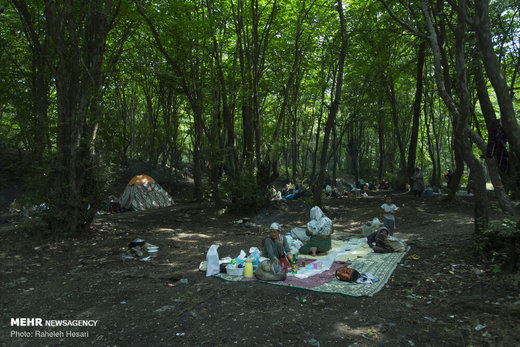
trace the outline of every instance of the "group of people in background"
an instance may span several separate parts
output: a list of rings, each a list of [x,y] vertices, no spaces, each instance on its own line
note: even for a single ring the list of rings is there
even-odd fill
[[[388,190],[391,188],[390,183],[383,178],[377,185],[374,179],[367,182],[363,178],[359,178],[356,182],[346,184],[344,191],[338,191],[336,187],[331,187],[330,180],[324,181],[322,187],[326,197],[333,198],[354,197],[365,193],[366,190],[372,191],[379,190]],[[281,191],[277,191],[274,186],[271,186],[271,196],[272,200],[280,200],[284,199],[289,200],[296,200],[304,195],[304,191],[301,185],[297,184],[293,185],[288,182]],[[411,177],[412,185],[411,189],[415,198],[421,198],[424,191],[438,191],[431,187],[425,188],[425,182],[423,173],[421,169],[417,167]],[[451,169],[443,176],[446,181],[448,187],[449,187],[454,174]],[[468,194],[472,193],[473,187],[473,182],[470,175],[468,178],[467,189]]]
[[[425,190],[425,186],[424,179],[422,171],[418,168],[416,168],[413,176],[411,177],[413,182],[413,189],[414,197],[421,197],[422,192]],[[453,179],[454,173],[450,168],[443,177],[446,182],[446,187],[450,187]],[[467,194],[471,194],[473,191],[473,181],[471,173],[469,173],[467,181],[466,190]],[[427,190],[432,188],[428,187]]]
[[[356,182],[351,183],[347,183],[343,191],[338,191],[338,189],[327,184],[322,187],[326,197],[335,199],[339,198],[352,197],[366,196],[366,191],[386,190],[390,189],[390,184],[384,179],[377,185],[373,179],[367,182],[363,178],[359,178]]]
[[[393,236],[396,229],[396,221],[395,216],[398,210],[390,195],[386,195],[384,202],[381,206],[384,226],[380,227],[378,222],[377,230],[367,235],[367,243],[377,253],[395,252],[404,252],[407,244]],[[312,209],[310,214],[311,220],[307,226],[307,234],[310,238],[299,249],[299,254],[308,254],[314,256],[318,254],[326,254],[331,248],[331,236],[333,232],[332,222],[317,206]],[[282,263],[286,262],[290,263],[292,258],[286,238],[281,232],[281,226],[277,223],[272,223],[270,230],[270,235],[263,241],[264,252],[270,259],[278,259]],[[385,190],[390,189],[390,185],[383,178],[377,187],[374,181],[366,182],[361,177],[357,182],[347,184],[344,192],[340,193],[330,186],[330,182],[324,182],[323,189],[327,197],[336,198],[347,196],[355,196],[357,191],[365,194],[365,190]],[[413,183],[412,189],[415,198],[420,198],[425,190],[425,182],[422,170],[416,167],[411,179]],[[303,189],[298,184],[292,188],[288,183],[282,191],[277,193],[280,198],[292,200],[303,195]],[[448,186],[451,184],[454,174],[451,169],[443,176]],[[472,188],[471,174],[468,180],[468,194]],[[272,186],[273,192],[277,191]],[[426,193],[432,188],[427,188]]]
[[[289,183],[287,183],[281,191],[276,190],[275,186],[271,186],[271,200],[283,200],[281,199],[290,200],[295,200],[303,196],[304,195],[304,191],[301,185],[297,184],[293,186]]]

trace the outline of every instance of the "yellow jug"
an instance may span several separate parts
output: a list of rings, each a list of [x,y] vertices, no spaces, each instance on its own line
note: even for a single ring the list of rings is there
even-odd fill
[[[244,271],[244,277],[250,278],[253,277],[253,268],[252,259],[247,259],[245,264]]]

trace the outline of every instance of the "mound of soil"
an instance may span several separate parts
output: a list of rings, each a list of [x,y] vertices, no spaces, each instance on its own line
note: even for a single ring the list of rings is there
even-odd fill
[[[181,197],[174,197],[177,203],[173,207],[141,212],[129,212],[97,216],[89,234],[51,240],[39,237],[35,229],[26,229],[21,221],[0,225],[2,244],[0,260],[2,315],[0,341],[1,345],[152,345],[233,345],[238,344],[304,346],[387,345],[419,346],[438,345],[519,345],[520,299],[518,288],[512,278],[493,271],[494,266],[472,258],[473,232],[472,205],[469,199],[447,204],[439,195],[415,199],[409,195],[396,195],[393,200],[399,207],[396,236],[407,241],[412,250],[403,258],[386,287],[371,298],[357,298],[318,293],[254,282],[233,283],[206,276],[198,267],[210,245],[220,241],[219,255],[233,257],[252,246],[259,246],[271,222],[283,223],[284,231],[305,226],[311,204],[306,200],[282,202],[253,215],[225,213],[209,205],[183,201]],[[324,210],[334,222],[337,238],[361,237],[361,224],[379,215],[384,193],[372,193],[369,198],[326,200]],[[129,242],[140,237],[159,247],[158,257],[146,262],[122,258]],[[47,320],[94,320],[96,326],[13,326],[13,319],[25,317]],[[249,222],[238,224],[235,220],[248,217]]]

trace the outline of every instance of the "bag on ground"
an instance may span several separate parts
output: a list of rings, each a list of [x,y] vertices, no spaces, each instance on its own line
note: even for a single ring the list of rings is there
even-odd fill
[[[212,276],[216,274],[220,273],[220,266],[219,257],[217,249],[218,249],[219,245],[212,245],[209,249],[206,256],[207,261],[206,276]]]
[[[276,260],[263,260],[259,265],[256,270],[255,275],[258,279],[268,281],[282,281],[286,279],[286,271],[283,266]]]
[[[383,241],[384,247],[392,250],[392,252],[405,252],[407,247],[405,242],[395,237],[391,236],[390,236]]]
[[[338,280],[342,281],[351,282],[356,282],[357,280],[361,275],[358,271],[352,268],[350,268],[346,266],[342,266],[336,270],[335,276]]]

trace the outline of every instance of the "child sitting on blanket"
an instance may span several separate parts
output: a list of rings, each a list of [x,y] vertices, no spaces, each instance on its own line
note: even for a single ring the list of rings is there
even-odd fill
[[[263,250],[263,255],[271,260],[276,260],[282,264],[287,272],[288,264],[292,263],[292,255],[290,252],[290,247],[288,242],[285,236],[281,234],[282,228],[280,224],[275,222],[271,224],[269,234],[262,242]]]
[[[392,251],[390,250],[385,249],[382,245],[382,241],[389,235],[389,232],[387,228],[383,226],[383,227],[367,236],[367,242],[370,247],[370,248],[374,249],[374,252],[379,253],[387,253]]]
[[[367,242],[370,247],[377,253],[405,252],[407,246],[405,242],[394,237],[389,234],[389,230],[383,226],[377,231],[367,236]]]

